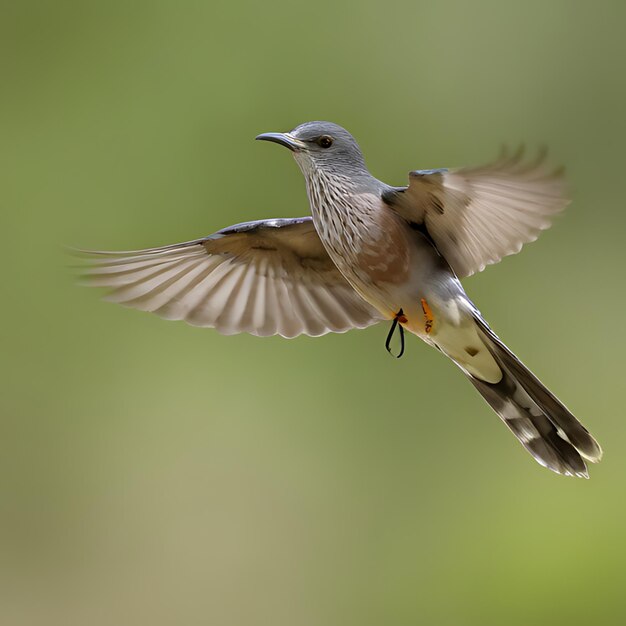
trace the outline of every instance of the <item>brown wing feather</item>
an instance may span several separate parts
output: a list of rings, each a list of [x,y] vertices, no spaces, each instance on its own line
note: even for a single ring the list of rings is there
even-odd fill
[[[482,167],[453,170],[414,171],[410,173],[409,185],[403,192],[395,194],[392,206],[406,219],[417,224],[424,224],[431,238],[458,276],[468,276],[500,260],[505,256],[517,253],[524,244],[535,240],[542,230],[549,228],[555,216],[566,207],[568,203],[562,171],[552,171],[545,164],[545,153],[532,162],[523,162],[522,151],[510,156],[504,155],[494,163]]]
[[[230,227],[203,239],[157,248],[123,252],[82,251],[81,255],[90,262],[81,269],[86,285],[110,288],[107,299],[130,307],[153,312],[167,319],[184,320],[193,325],[213,327],[223,334],[245,332],[262,336],[278,334],[288,338],[303,334],[314,336],[369,326],[381,319],[379,314],[353,290],[335,266],[326,252],[310,218],[250,222]]]

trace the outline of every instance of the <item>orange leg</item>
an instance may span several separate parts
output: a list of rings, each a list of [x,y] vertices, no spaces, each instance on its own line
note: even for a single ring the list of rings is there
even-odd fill
[[[428,335],[432,331],[434,322],[434,317],[431,309],[426,300],[423,297],[421,300],[421,304],[424,315],[425,331]]]

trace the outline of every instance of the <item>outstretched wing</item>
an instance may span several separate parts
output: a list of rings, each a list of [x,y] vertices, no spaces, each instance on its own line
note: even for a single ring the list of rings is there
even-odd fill
[[[87,285],[111,288],[107,299],[134,308],[155,313],[167,319],[184,320],[193,325],[213,327],[223,334],[246,332],[262,337],[277,334],[290,338],[302,334],[317,336],[330,332],[343,332],[355,328],[364,328],[380,320],[378,312],[359,296],[341,274],[325,251],[310,217],[291,219],[277,219],[242,223],[222,230],[203,239],[157,248],[124,252],[80,251],[91,262],[82,268]]]
[[[505,256],[519,252],[523,244],[534,241],[542,230],[549,228],[555,215],[565,208],[568,204],[562,172],[547,169],[543,153],[535,162],[523,163],[521,150],[511,156],[503,155],[498,161],[486,166],[453,170],[430,170],[409,172],[409,186],[392,192],[385,198],[391,206],[410,222],[424,226],[437,247],[459,277],[464,277],[484,269],[486,265],[497,263]]]

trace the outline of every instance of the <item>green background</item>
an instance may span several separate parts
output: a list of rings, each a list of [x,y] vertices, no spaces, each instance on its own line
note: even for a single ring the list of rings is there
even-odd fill
[[[626,427],[623,396],[625,226],[624,167],[626,92],[626,10],[624,2],[231,2],[4,2],[0,14],[0,222],[3,238],[0,452],[0,621],[3,625],[194,625],[227,626],[595,624],[626,624]],[[409,169],[484,163],[504,144],[549,145],[552,161],[566,165],[574,202],[556,225],[522,253],[464,282],[468,292],[500,335],[592,430],[606,450],[590,481],[561,478],[537,466],[449,361],[411,337],[404,358],[396,362],[383,349],[387,326],[315,339],[229,337],[103,303],[95,291],[75,288],[63,245],[124,250],[188,240],[242,220],[307,214],[308,207],[301,175],[285,150],[252,140],[259,132],[286,130],[309,119],[331,119],[355,133],[375,176],[402,185]]]

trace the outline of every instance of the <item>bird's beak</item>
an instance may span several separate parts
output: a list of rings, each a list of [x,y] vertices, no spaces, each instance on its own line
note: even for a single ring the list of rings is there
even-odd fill
[[[290,150],[295,152],[303,149],[307,146],[305,143],[297,139],[288,133],[264,133],[257,136],[255,140],[260,140],[274,142],[284,146]]]

